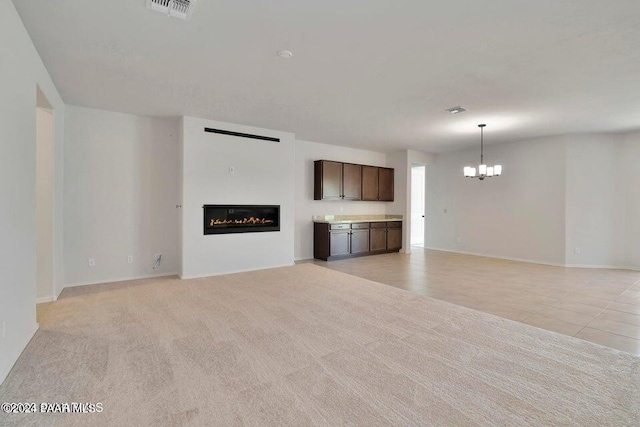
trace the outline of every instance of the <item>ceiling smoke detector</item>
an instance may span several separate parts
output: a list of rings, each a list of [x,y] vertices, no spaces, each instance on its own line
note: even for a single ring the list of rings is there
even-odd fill
[[[279,51],[278,52],[278,56],[283,59],[288,59],[292,58],[293,54],[291,51],[287,50],[281,50]]]
[[[456,106],[458,107],[452,107],[445,110],[446,111],[452,114],[456,114],[461,113],[466,111],[466,109],[460,106]]]
[[[169,17],[173,16],[184,20],[189,19],[191,15],[196,2],[196,0],[147,0],[147,7],[153,10],[164,13]]]

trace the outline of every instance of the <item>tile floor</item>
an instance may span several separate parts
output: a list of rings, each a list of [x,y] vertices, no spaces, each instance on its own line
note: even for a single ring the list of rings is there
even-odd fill
[[[387,284],[545,329],[572,336],[635,354],[640,356],[640,272],[623,270],[565,268],[449,253],[412,247],[412,254],[390,254],[327,262],[314,260],[315,264],[360,277]]]

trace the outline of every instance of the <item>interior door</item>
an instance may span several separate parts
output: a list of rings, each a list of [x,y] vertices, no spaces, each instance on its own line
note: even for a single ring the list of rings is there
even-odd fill
[[[411,245],[424,246],[425,209],[425,167],[423,166],[412,167],[411,196]]]

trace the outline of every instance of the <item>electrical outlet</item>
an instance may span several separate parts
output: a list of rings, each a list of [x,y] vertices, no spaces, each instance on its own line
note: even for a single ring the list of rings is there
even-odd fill
[[[445,215],[448,211],[449,210],[445,208],[443,211],[444,214],[445,212]]]
[[[93,267],[96,265],[96,261],[95,258],[88,258],[88,266]]]
[[[133,255],[129,255],[127,259],[128,263],[133,263],[134,259]]]
[[[581,254],[581,248],[579,247],[575,247],[574,249],[574,253],[577,254]]]

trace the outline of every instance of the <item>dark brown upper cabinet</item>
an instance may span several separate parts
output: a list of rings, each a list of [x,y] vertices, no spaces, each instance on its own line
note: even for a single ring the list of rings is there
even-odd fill
[[[343,166],[343,191],[342,198],[348,200],[362,200],[362,166],[354,164],[344,163]]]
[[[389,168],[379,168],[378,171],[379,201],[394,201],[394,170]]]
[[[369,201],[394,201],[394,169],[368,166],[362,166],[362,200]]]
[[[314,166],[315,181],[314,190],[314,200],[323,200],[342,199],[343,191],[343,163],[330,161],[315,161]]]
[[[362,200],[369,201],[375,201],[379,200],[379,195],[378,172],[379,168],[371,166],[362,166]]]
[[[314,161],[314,199],[319,200],[394,201],[394,169],[322,160]]]

